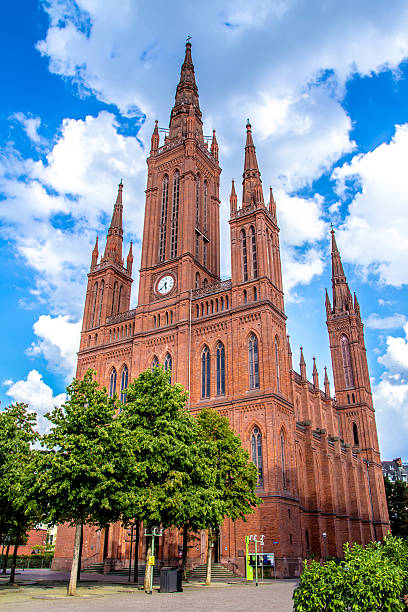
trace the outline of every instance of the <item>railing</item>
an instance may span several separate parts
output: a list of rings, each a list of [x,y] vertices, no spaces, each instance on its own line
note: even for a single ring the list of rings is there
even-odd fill
[[[108,325],[120,323],[134,318],[136,314],[136,308],[128,311],[107,317],[106,322]]]
[[[192,298],[195,299],[204,297],[225,291],[231,290],[232,284],[231,279],[228,279],[224,281],[219,281],[205,287],[201,287],[193,290],[192,293]]]

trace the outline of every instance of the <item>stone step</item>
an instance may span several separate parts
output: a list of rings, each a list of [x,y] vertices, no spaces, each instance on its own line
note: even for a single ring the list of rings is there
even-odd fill
[[[217,581],[223,581],[227,582],[236,581],[240,581],[243,579],[241,577],[237,576],[231,571],[221,564],[212,564],[211,571],[211,579]],[[204,564],[194,568],[194,569],[190,571],[188,576],[189,580],[196,581],[204,581],[206,577],[206,565]]]

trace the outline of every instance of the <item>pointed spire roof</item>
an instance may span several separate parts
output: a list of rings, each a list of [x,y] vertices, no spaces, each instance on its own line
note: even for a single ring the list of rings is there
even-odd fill
[[[303,353],[303,348],[301,345],[300,350],[300,370],[302,379],[307,380],[306,369],[306,364]]]
[[[319,386],[318,372],[316,364],[316,359],[317,358],[313,357],[313,373],[312,371],[313,379],[313,383],[316,390],[317,388],[318,390]]]
[[[132,242],[131,240],[127,259],[127,270],[130,275],[132,272],[132,267],[134,258],[133,257]]]
[[[327,372],[327,368],[325,365],[324,369],[325,373],[324,378],[324,388],[326,397],[330,398],[330,385],[328,376]]]
[[[263,196],[262,184],[259,171],[255,148],[252,135],[251,125],[248,118],[246,126],[246,137],[245,156],[243,178],[243,194],[242,203],[243,207],[249,206],[252,204],[264,203]]]
[[[111,223],[108,232],[104,255],[103,259],[117,263],[122,264],[122,253],[123,231],[122,217],[123,215],[123,205],[122,201],[123,183],[122,178],[118,186],[118,193],[112,216]]]
[[[272,187],[273,186],[270,186],[270,190],[269,209],[270,213],[272,214],[273,220],[276,224],[277,219],[276,212],[276,205],[273,194]]]
[[[347,282],[336,241],[334,229],[331,229],[331,242],[332,248],[331,252],[332,264],[332,277],[333,299],[333,312],[348,311],[353,308],[351,293]],[[326,310],[327,308],[327,300],[326,302]]]
[[[182,65],[179,82],[177,86],[175,98],[175,103],[171,112],[170,121],[169,125],[170,129],[169,138],[175,138],[186,133],[186,120],[189,113],[190,104],[193,108],[193,113],[198,123],[198,135],[203,141],[202,128],[202,116],[199,105],[198,89],[196,84],[194,66],[192,61],[191,48],[191,43],[187,40],[184,61]]]
[[[230,196],[230,209],[231,213],[235,212],[237,209],[237,195],[235,190],[235,186],[234,179],[232,179],[231,193]]]
[[[219,149],[217,140],[216,136],[216,132],[214,128],[213,133],[213,135],[211,145],[211,153],[216,162],[218,162],[218,157]]]
[[[91,270],[94,269],[97,264],[98,256],[99,255],[98,248],[98,236],[96,236],[96,239],[93,251],[92,252],[91,266]]]
[[[156,152],[159,146],[160,140],[160,138],[158,128],[158,120],[155,120],[155,126],[152,134],[151,141],[151,153]]]
[[[292,357],[292,352],[290,342],[290,337],[291,336],[287,335],[287,348],[288,352],[289,366],[291,370],[293,368]]]

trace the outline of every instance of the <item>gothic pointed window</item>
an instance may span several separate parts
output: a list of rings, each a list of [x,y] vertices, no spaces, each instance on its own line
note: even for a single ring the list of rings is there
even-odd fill
[[[195,234],[195,257],[199,262],[200,258],[200,236],[199,232],[196,231]]]
[[[118,285],[117,281],[115,281],[113,290],[112,303],[111,311],[111,315],[113,315],[115,311],[116,301],[117,299]]]
[[[209,349],[206,345],[202,351],[201,360],[201,398],[210,398],[210,353]]]
[[[91,314],[90,321],[90,328],[94,327],[94,323],[96,307],[97,303],[98,291],[98,282],[96,282],[94,286],[93,293],[93,298]]]
[[[155,368],[159,366],[159,361],[157,357],[158,356],[154,356],[152,362],[152,370],[153,372]]]
[[[112,398],[116,391],[117,373],[115,368],[113,368],[111,372],[110,378],[109,389],[109,396]]]
[[[121,381],[121,389],[120,400],[122,403],[126,403],[126,397],[127,393],[126,392],[128,385],[128,369],[126,365],[124,365],[122,370]]]
[[[276,375],[277,391],[280,392],[280,378],[279,357],[279,350],[277,337],[275,337],[274,345],[275,359],[275,371]]]
[[[160,222],[159,245],[159,263],[165,260],[166,239],[167,221],[168,200],[169,180],[168,176],[166,174],[163,179],[162,188],[161,207]]]
[[[172,359],[170,354],[168,353],[167,352],[164,362],[164,370],[166,371],[170,371],[169,381],[171,384],[172,380]]]
[[[282,478],[283,488],[286,489],[287,487],[286,463],[285,456],[285,439],[283,431],[282,430],[280,436],[281,458]]]
[[[220,341],[217,346],[216,381],[217,391],[217,395],[225,395],[225,349],[223,344]]]
[[[252,266],[253,278],[257,278],[258,274],[257,256],[256,237],[255,229],[252,225],[250,229],[251,239],[252,261]]]
[[[208,239],[207,241],[204,237],[203,239],[203,264],[206,268],[207,267],[208,257]]]
[[[103,301],[104,289],[104,280],[102,280],[99,292],[99,304],[98,319],[97,326],[100,326],[101,322],[101,317]]]
[[[178,233],[178,226],[179,204],[180,180],[180,176],[178,170],[174,173],[173,182],[173,197],[172,208],[171,231],[171,244],[170,257],[173,258],[177,257]]]
[[[200,286],[200,276],[198,272],[197,271],[195,278],[195,287],[197,290]]]
[[[207,182],[208,181],[204,180],[203,187],[203,228],[205,233],[207,230],[207,225],[208,205],[208,200],[207,202],[208,196],[208,191]]]
[[[200,204],[201,186],[200,175],[198,174],[196,178],[196,226],[199,227],[200,225]]]
[[[248,279],[248,271],[247,250],[246,232],[243,228],[241,231],[241,239],[242,261],[242,268],[243,280],[245,283]]]
[[[342,334],[341,341],[341,348],[343,367],[345,386],[346,388],[350,388],[354,386],[353,377],[352,365],[351,360],[350,347],[348,337]]]
[[[352,428],[353,432],[353,438],[354,444],[355,446],[359,446],[359,442],[358,429],[356,423],[353,422]]]
[[[118,299],[117,309],[117,313],[120,313],[121,307],[122,294],[123,290],[123,285],[120,285]]]
[[[263,485],[263,468],[262,445],[262,436],[260,431],[258,427],[254,427],[251,437],[251,455],[252,461],[255,465],[258,471],[258,481],[257,486],[262,487]]]
[[[257,338],[254,333],[250,335],[248,346],[249,374],[249,386],[251,389],[255,389],[259,388],[259,365],[258,346],[258,342]]]

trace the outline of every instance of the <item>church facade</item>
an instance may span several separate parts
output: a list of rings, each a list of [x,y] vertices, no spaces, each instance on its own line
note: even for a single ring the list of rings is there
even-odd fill
[[[188,408],[195,413],[209,405],[227,417],[259,471],[257,493],[264,503],[244,522],[225,521],[213,557],[243,575],[246,534],[264,534],[264,553],[274,553],[278,576],[298,576],[303,558],[311,554],[318,557],[341,556],[344,541],[366,542],[383,537],[389,526],[362,323],[357,298],[351,294],[332,231],[332,300],[326,294],[326,310],[336,398],[331,396],[326,370],[322,390],[314,360],[312,381],[308,381],[302,349],[299,373],[293,368],[292,354],[286,327],[276,207],[271,189],[266,203],[249,121],[246,128],[242,198],[239,202],[233,181],[230,199],[231,279],[220,280],[219,167],[216,132],[209,141],[204,134],[190,46],[188,42],[168,129],[161,144],[157,122],[152,136],[148,167],[144,228],[137,308],[130,309],[133,258],[131,245],[125,265],[122,253],[122,181],[119,188],[104,252],[100,258],[96,242],[89,271],[77,372],[80,378],[90,366],[96,370],[99,382],[124,399],[127,384],[142,371],[161,363],[189,391]],[[106,568],[128,566],[130,551],[129,534],[118,524],[104,531],[85,528],[82,557],[84,566],[103,561]],[[178,564],[183,536],[171,529],[159,538],[158,563]],[[54,568],[69,567],[72,558],[73,530],[61,525],[57,535]],[[202,532],[189,550],[189,566],[205,562],[206,536]],[[143,558],[144,537],[140,537],[139,559]]]

